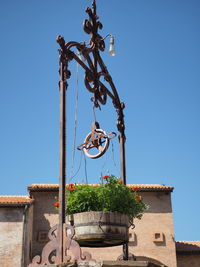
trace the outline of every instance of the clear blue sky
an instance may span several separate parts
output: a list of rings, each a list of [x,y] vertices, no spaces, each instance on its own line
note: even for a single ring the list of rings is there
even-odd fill
[[[98,13],[103,24],[102,37],[111,32],[116,38],[116,57],[109,57],[106,50],[102,55],[116,85],[121,99],[126,104],[125,115],[127,142],[126,146],[127,166],[127,183],[152,184],[156,183],[174,186],[173,201],[176,240],[200,240],[199,226],[200,216],[199,202],[200,172],[200,128],[199,124],[200,110],[200,33],[200,0],[97,0]],[[1,183],[0,194],[13,195],[27,194],[26,187],[33,183],[57,183],[59,174],[59,119],[58,58],[56,36],[60,34],[64,36],[65,40],[88,41],[89,36],[82,31],[82,21],[86,18],[85,7],[92,3],[88,0],[42,0],[17,0],[2,0],[0,4],[0,30],[1,34],[0,51],[0,120],[1,124],[0,139],[0,171]],[[69,68],[72,72],[68,90],[68,110],[67,145],[68,159],[67,180],[71,171],[75,173],[79,165],[80,152],[76,151],[74,169],[72,169],[72,161],[76,80],[76,63],[71,61]],[[83,73],[80,68],[78,73],[79,85],[78,123],[77,132],[77,145],[81,144],[89,131],[93,120],[91,95],[83,86]],[[90,183],[97,183],[100,175],[108,170],[119,176],[118,157],[118,142],[116,138],[113,142],[114,154],[111,147],[105,156],[97,160],[87,160],[87,175]],[[109,100],[108,105],[95,115],[105,131],[116,131],[116,115]],[[81,182],[85,180],[85,164],[82,158],[81,170],[71,182]]]

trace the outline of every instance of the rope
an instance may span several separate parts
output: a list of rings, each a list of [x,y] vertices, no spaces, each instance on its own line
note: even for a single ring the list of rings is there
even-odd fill
[[[119,168],[117,166],[114,155],[114,147],[112,139],[111,141],[111,145],[112,149],[111,147],[112,153],[112,157],[113,163],[115,167],[117,172],[119,173]]]
[[[104,172],[105,174],[105,167],[107,167],[108,157],[108,153],[105,153],[104,158],[104,160],[100,170],[100,172],[102,180],[103,182],[103,176],[106,174],[103,175],[102,173]]]
[[[71,181],[75,175],[72,175],[72,174],[74,167],[75,156],[76,146],[77,127],[78,117],[78,77],[79,69],[79,65],[77,62],[76,71],[76,86],[75,93],[76,97],[75,102],[75,110],[74,127],[74,134],[73,145],[72,160],[72,164],[70,174],[70,178],[69,180]],[[77,171],[76,174],[78,173]]]
[[[79,173],[82,163],[83,153],[80,154],[80,159],[79,166],[76,172],[74,173],[76,174],[72,174],[74,175],[70,177],[69,182],[70,183],[73,178]]]
[[[86,156],[84,152],[82,152],[84,156],[84,166],[85,174],[86,184],[88,184],[88,180],[87,169],[87,165]]]

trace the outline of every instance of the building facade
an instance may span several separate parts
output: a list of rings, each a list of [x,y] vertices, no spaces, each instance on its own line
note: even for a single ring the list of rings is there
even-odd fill
[[[54,203],[58,197],[58,185],[35,184],[28,187],[29,197],[4,196],[0,196],[0,242],[0,266],[6,267],[17,266],[27,266],[31,259],[36,255],[40,255],[44,246],[48,241],[48,233],[49,229],[58,223],[58,210],[54,207]],[[173,191],[173,187],[161,185],[133,185],[139,188],[139,193],[142,197],[144,202],[149,205],[149,209],[146,211],[141,220],[134,220],[135,228],[129,230],[129,253],[133,254],[135,260],[147,260],[160,266],[175,267],[195,267],[200,266],[200,242],[176,242],[174,236],[173,215],[172,211],[171,194]],[[93,258],[98,261],[107,260],[116,260],[122,257],[122,246],[114,246],[116,247],[98,248],[84,248],[84,251],[90,252]]]
[[[26,266],[29,261],[30,253],[30,248],[32,240],[32,236],[33,208],[33,200],[26,196],[0,196],[0,267]]]

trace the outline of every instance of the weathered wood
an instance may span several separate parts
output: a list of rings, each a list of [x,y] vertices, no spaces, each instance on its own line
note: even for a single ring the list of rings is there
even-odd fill
[[[103,247],[121,245],[128,242],[128,234],[129,220],[127,215],[122,214],[114,212],[102,211],[93,211],[89,212],[78,213],[73,215],[75,228],[75,240],[77,240],[81,246],[94,247]]]

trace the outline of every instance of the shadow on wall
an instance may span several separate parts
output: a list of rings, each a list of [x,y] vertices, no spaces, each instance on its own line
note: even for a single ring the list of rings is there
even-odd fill
[[[135,256],[135,260],[138,261],[149,261],[147,262],[152,263],[158,266],[166,267],[168,267],[159,261],[155,259],[143,256]]]
[[[23,218],[24,207],[4,207],[0,208],[0,222],[22,222]]]
[[[167,192],[151,192],[145,193],[139,192],[139,193],[142,197],[144,202],[148,205],[149,205],[149,209],[144,213],[171,213],[172,211],[171,198],[171,194]]]

